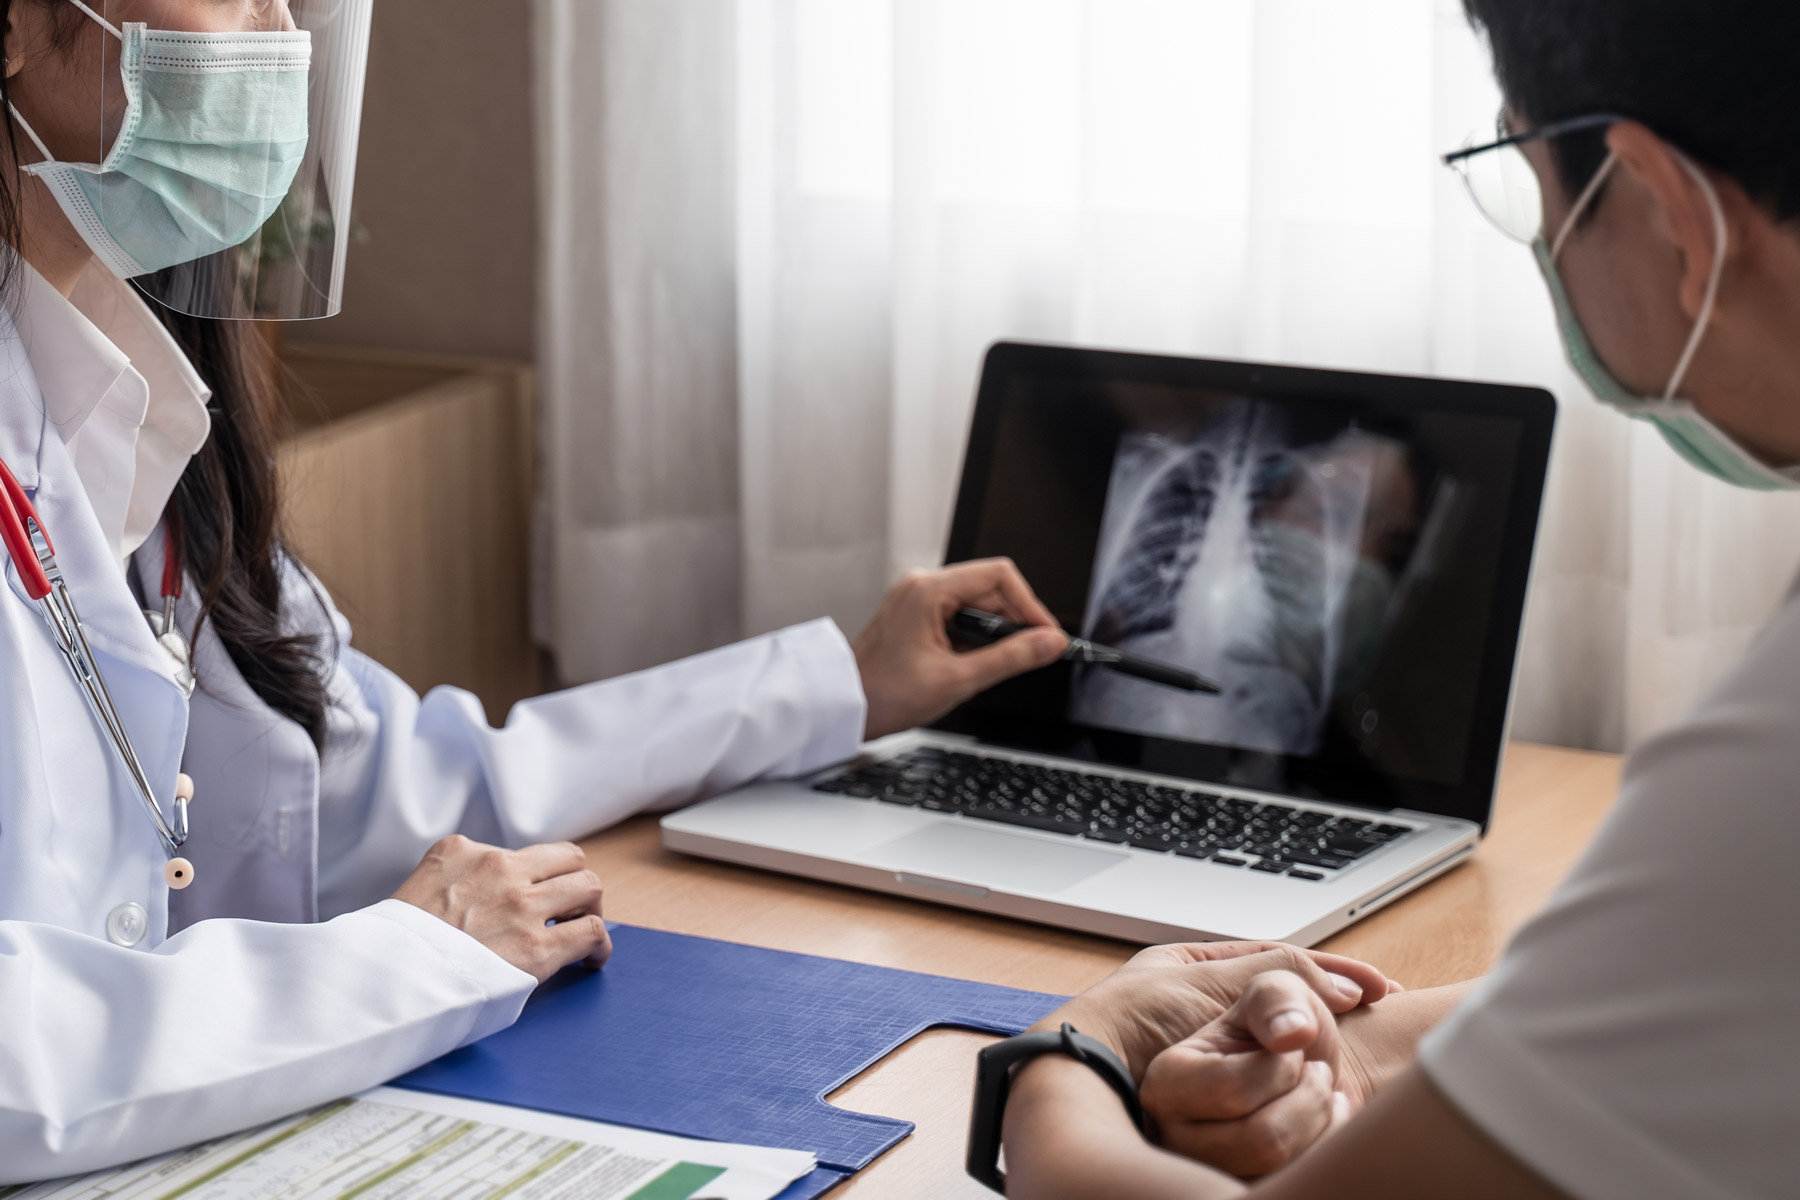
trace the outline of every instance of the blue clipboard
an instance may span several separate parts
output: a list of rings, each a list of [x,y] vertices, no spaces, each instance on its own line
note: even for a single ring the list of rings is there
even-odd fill
[[[397,1086],[524,1107],[690,1137],[808,1150],[817,1156],[820,1168],[782,1193],[781,1200],[816,1197],[866,1165],[913,1131],[912,1122],[839,1110],[823,1097],[926,1028],[946,1025],[1006,1035],[1020,1032],[1063,1002],[1057,996],[621,925],[613,927],[614,955],[604,971],[565,970],[533,993],[516,1025],[392,1081]]]

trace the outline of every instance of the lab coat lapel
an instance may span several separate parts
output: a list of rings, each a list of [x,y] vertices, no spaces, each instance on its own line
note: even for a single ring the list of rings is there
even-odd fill
[[[106,683],[151,782],[165,802],[171,793],[187,726],[187,703],[173,677],[172,664],[156,641],[93,514],[80,481],[59,438],[50,433],[33,450],[38,469],[32,501],[43,522]],[[35,608],[9,564],[7,579],[14,598]],[[8,447],[23,460],[22,447]]]

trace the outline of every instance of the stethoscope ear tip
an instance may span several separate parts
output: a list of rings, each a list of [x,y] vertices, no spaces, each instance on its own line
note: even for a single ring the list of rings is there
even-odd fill
[[[195,872],[190,861],[183,857],[175,857],[168,860],[164,867],[163,873],[164,881],[171,890],[183,890],[191,884]]]

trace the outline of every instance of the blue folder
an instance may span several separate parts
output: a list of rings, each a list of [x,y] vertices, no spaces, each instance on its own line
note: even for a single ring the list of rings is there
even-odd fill
[[[614,956],[603,972],[566,971],[537,989],[516,1025],[394,1080],[397,1086],[530,1108],[684,1136],[808,1150],[818,1157],[819,1168],[784,1192],[780,1200],[816,1197],[866,1165],[910,1133],[911,1122],[845,1111],[825,1103],[824,1096],[921,1031],[938,1025],[1017,1034],[1063,1001],[1057,996],[621,925],[613,927]]]

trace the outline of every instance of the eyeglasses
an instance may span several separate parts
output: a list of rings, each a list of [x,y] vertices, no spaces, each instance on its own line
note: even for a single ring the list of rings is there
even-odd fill
[[[1603,129],[1625,118],[1616,114],[1598,113],[1566,119],[1516,134],[1509,132],[1503,114],[1497,123],[1498,138],[1479,145],[1471,144],[1443,156],[1444,164],[1457,172],[1476,207],[1490,223],[1507,236],[1522,243],[1530,243],[1543,233],[1543,196],[1538,176],[1522,149],[1525,144],[1578,132]]]

